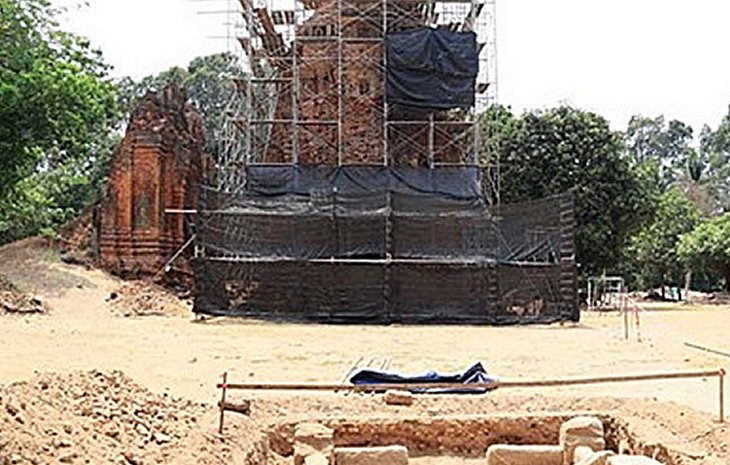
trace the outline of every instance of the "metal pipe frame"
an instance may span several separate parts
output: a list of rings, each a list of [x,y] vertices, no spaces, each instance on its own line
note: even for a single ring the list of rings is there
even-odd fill
[[[345,83],[350,58],[346,58],[346,43],[370,43],[380,47],[382,58],[378,61],[363,64],[379,72],[381,85],[373,91],[383,95],[379,111],[382,121],[382,165],[388,166],[393,164],[389,142],[398,126],[422,124],[427,132],[425,143],[402,134],[404,140],[397,145],[408,152],[424,154],[430,168],[442,166],[437,141],[447,140],[454,135],[446,131],[447,127],[463,125],[471,134],[465,146],[466,157],[461,164],[449,161],[448,165],[482,166],[485,160],[479,153],[483,142],[477,122],[479,116],[496,97],[496,0],[379,0],[365,1],[335,0],[331,3],[297,0],[248,0],[239,2],[242,14],[229,18],[237,24],[229,29],[229,42],[238,46],[245,86],[237,90],[229,107],[230,116],[226,118],[225,145],[219,160],[219,188],[230,191],[241,179],[235,174],[242,164],[257,164],[266,162],[264,157],[269,150],[284,151],[276,158],[286,164],[300,164],[302,126],[336,125],[335,139],[329,142],[330,132],[309,133],[316,146],[333,153],[332,164],[345,165],[348,119],[362,117],[348,110],[348,94]],[[466,113],[466,119],[459,121],[440,121],[432,115],[424,122],[391,120],[392,106],[385,100],[387,57],[385,51],[385,39],[388,32],[406,27],[411,23],[474,30],[480,44],[480,68],[478,80],[480,89],[487,83],[485,94],[477,93],[477,105]],[[330,99],[331,89],[313,96],[303,91],[301,69],[311,64],[313,60],[333,60],[336,80],[332,88],[336,93],[336,109],[329,118],[311,119],[302,118],[300,107],[315,98]],[[336,47],[327,57],[301,54],[302,46],[309,43],[322,43],[324,47]],[[345,28],[354,18],[374,30],[361,36],[349,33]],[[282,137],[277,125],[288,126],[290,144],[278,143],[281,147],[271,147],[270,140],[276,134]],[[282,100],[285,91],[291,94],[291,104]],[[275,118],[277,112],[290,118]],[[440,127],[443,133],[436,137]]]

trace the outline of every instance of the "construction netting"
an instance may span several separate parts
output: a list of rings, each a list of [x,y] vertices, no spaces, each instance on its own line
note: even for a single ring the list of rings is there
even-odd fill
[[[573,204],[570,196],[558,196],[518,205],[487,206],[481,191],[480,170],[474,167],[421,168],[362,166],[318,167],[257,165],[246,167],[245,183],[231,193],[206,188],[198,211],[195,267],[197,287],[195,311],[203,314],[341,322],[457,322],[501,324],[577,320],[573,234]]]

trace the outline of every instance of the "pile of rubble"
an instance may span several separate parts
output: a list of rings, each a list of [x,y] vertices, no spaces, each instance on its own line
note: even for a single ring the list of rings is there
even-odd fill
[[[161,286],[148,282],[139,280],[127,282],[109,295],[108,300],[114,313],[125,317],[138,316],[190,316],[190,306]]]
[[[27,314],[46,313],[47,309],[41,300],[33,296],[28,295],[19,291],[13,284],[0,274],[0,314]]]
[[[83,463],[169,463],[169,459],[178,453],[177,448],[193,431],[199,429],[199,418],[205,409],[204,405],[153,393],[138,385],[118,370],[108,373],[93,371],[59,375],[52,374],[38,375],[30,381],[11,384],[0,391],[0,464]]]

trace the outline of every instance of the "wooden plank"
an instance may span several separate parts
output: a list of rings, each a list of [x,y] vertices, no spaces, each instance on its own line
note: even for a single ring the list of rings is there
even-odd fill
[[[432,389],[436,390],[465,389],[527,388],[582,385],[602,384],[622,382],[680,379],[701,378],[724,376],[724,370],[708,370],[706,371],[695,371],[630,375],[557,379],[529,380],[497,381],[486,383],[463,384],[459,383],[424,383],[402,384],[373,384],[363,385],[341,384],[291,383],[243,383],[217,384],[218,388],[246,390],[290,390],[313,391],[370,391],[383,392],[389,390],[417,389],[424,390]]]

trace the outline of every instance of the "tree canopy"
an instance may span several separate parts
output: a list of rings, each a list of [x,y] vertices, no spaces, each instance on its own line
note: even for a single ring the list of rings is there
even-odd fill
[[[656,172],[657,180],[662,187],[667,187],[675,180],[677,173],[694,154],[693,141],[693,130],[689,125],[677,120],[666,122],[663,116],[652,118],[636,115],[631,118],[628,124],[626,132],[626,142],[627,150],[637,164],[650,164]]]
[[[708,189],[713,200],[715,212],[730,212],[730,106],[728,112],[714,131],[706,126],[703,130],[700,139],[700,149],[703,154],[703,167],[709,184]]]
[[[93,50],[86,39],[59,29],[55,20],[57,12],[47,0],[0,0],[0,131],[0,243],[33,233],[43,226],[50,226],[69,219],[88,198],[93,187],[94,162],[106,150],[111,127],[117,119],[115,87],[107,77],[108,68],[99,51]]]
[[[628,253],[631,257],[633,268],[639,277],[639,283],[646,287],[663,286],[669,276],[676,278],[685,270],[683,264],[680,260],[677,249],[681,235],[692,231],[702,218],[699,211],[685,194],[677,188],[672,188],[661,194],[653,220],[633,237],[628,248]]]
[[[652,184],[645,182],[646,175],[624,152],[621,134],[611,131],[606,119],[594,113],[565,106],[548,110],[528,112],[518,118],[503,107],[493,107],[484,117],[483,123],[487,128],[485,133],[494,138],[490,149],[499,155],[501,174],[501,202],[517,202],[571,191],[575,197],[577,226],[576,233],[577,258],[584,272],[598,273],[616,266],[622,249],[633,232],[649,219],[657,194]],[[494,157],[493,152],[484,156]]]
[[[730,292],[730,213],[725,213],[701,224],[690,232],[682,236],[677,249],[679,258],[690,266],[700,268],[707,268],[721,274],[725,280],[726,291]]]

